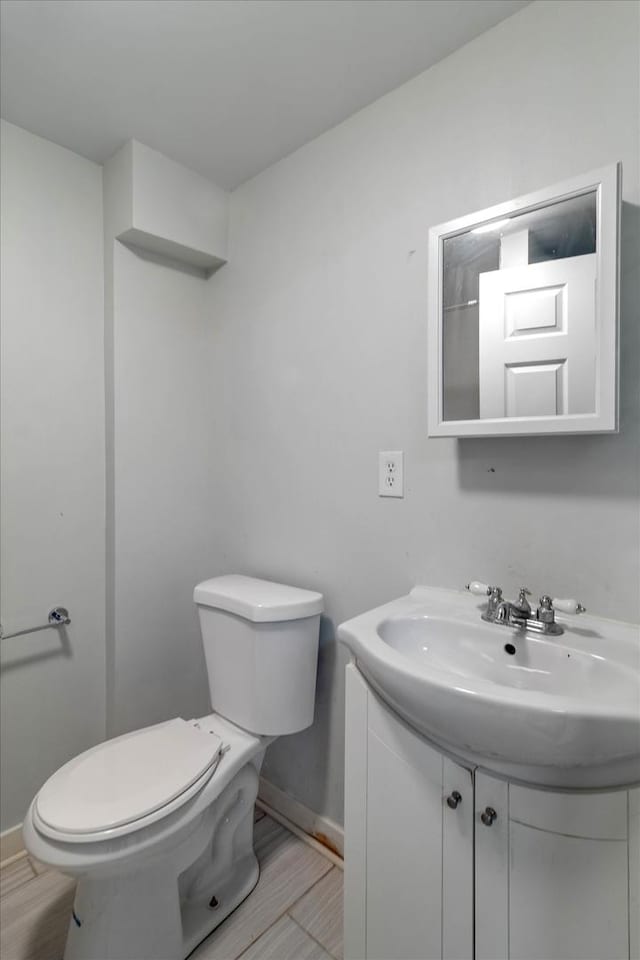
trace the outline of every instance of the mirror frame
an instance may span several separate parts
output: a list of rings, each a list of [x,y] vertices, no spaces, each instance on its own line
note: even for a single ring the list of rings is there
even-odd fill
[[[429,234],[428,299],[428,436],[433,437],[518,436],[618,432],[619,235],[620,229],[621,165],[616,163],[546,188],[430,228]],[[597,195],[596,272],[596,411],[585,414],[467,420],[443,420],[443,339],[442,335],[443,271],[443,244],[446,239],[508,216],[530,212],[553,203],[579,196],[595,190]]]

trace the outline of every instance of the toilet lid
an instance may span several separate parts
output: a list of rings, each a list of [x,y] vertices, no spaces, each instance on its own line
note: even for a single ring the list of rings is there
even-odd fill
[[[41,822],[58,831],[71,834],[85,834],[111,829],[146,816],[170,803],[186,791],[211,768],[212,774],[219,760],[222,741],[212,730],[202,728],[195,722],[177,718],[108,741],[83,753],[60,768],[43,786],[36,798],[36,809]]]

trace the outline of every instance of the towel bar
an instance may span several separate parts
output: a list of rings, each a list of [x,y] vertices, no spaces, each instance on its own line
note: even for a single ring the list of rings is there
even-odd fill
[[[68,610],[61,606],[57,606],[49,611],[47,623],[31,628],[24,629],[10,633],[5,634],[0,624],[0,639],[7,639],[51,628],[57,628],[68,625],[71,621]]]

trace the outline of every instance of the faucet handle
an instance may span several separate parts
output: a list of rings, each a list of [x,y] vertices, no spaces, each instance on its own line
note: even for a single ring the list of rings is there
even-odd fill
[[[486,584],[476,580],[474,580],[466,585],[466,590],[473,594],[487,597],[494,588],[490,587]]]
[[[579,602],[572,598],[553,598],[552,604],[555,610],[567,614],[578,614],[586,612],[586,608]]]
[[[552,624],[555,622],[555,611],[554,611],[552,598],[548,595],[542,595],[539,599],[539,605],[536,612],[536,618],[543,623]]]
[[[526,597],[531,595],[531,591],[526,587],[522,586],[520,589],[518,598],[514,606],[520,612],[522,616],[528,617],[531,613],[531,606]]]

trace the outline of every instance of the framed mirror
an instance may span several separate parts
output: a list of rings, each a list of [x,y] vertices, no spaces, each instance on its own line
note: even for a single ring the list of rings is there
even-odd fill
[[[431,228],[429,238],[429,435],[455,437],[610,432],[617,430],[617,372],[620,164],[615,164],[562,183]]]

